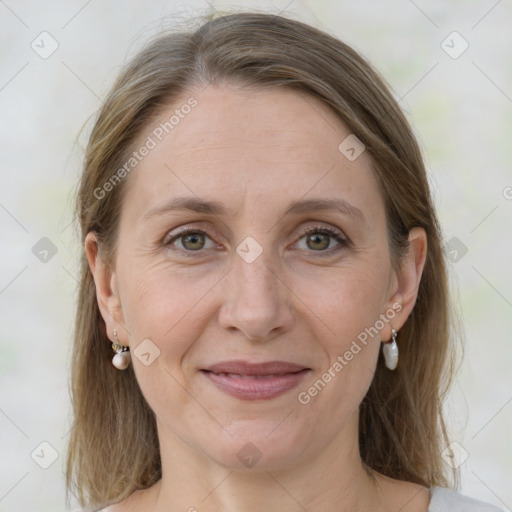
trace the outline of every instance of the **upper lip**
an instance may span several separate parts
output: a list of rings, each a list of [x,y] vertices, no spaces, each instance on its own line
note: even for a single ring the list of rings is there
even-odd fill
[[[252,375],[259,376],[295,373],[308,368],[302,365],[283,361],[271,361],[259,363],[253,363],[241,360],[231,360],[218,363],[203,369],[215,373],[227,373],[243,375]]]

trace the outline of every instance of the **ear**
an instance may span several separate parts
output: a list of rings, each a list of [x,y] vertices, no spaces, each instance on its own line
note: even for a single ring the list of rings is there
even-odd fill
[[[406,321],[413,309],[416,302],[420,282],[425,264],[427,252],[427,238],[425,230],[419,227],[415,227],[410,230],[408,238],[409,242],[409,247],[401,262],[400,268],[394,272],[391,288],[391,296],[386,305],[386,311],[396,311],[396,315],[387,323],[382,331],[382,341],[391,340],[391,328],[399,331]]]
[[[107,334],[108,338],[113,342],[113,331],[123,329],[124,321],[122,306],[119,293],[116,274],[104,260],[102,256],[96,233],[90,231],[85,238],[85,250],[89,266],[95,282],[97,300],[101,314],[106,324]],[[123,339],[120,343],[127,344]]]

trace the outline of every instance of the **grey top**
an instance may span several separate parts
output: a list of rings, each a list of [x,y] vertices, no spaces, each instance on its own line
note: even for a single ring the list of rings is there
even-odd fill
[[[453,491],[439,487],[431,487],[431,501],[427,512],[504,512],[503,510],[497,507],[465,496]],[[88,509],[84,509],[83,512],[87,512]],[[99,510],[96,512],[104,512],[103,510]]]
[[[492,505],[479,501],[473,499],[447,489],[439,487],[431,487],[431,501],[427,512],[503,512],[501,509]]]

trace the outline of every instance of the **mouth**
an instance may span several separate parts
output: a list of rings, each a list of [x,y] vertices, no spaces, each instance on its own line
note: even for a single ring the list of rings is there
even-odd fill
[[[200,371],[220,390],[233,397],[244,400],[261,400],[274,398],[296,387],[312,369],[298,364],[281,361],[273,361],[261,363],[250,363],[246,361],[234,360],[216,364]]]

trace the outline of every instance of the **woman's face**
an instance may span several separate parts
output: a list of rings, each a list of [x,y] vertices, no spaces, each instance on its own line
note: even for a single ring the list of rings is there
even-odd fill
[[[112,315],[104,314],[110,334],[116,327],[121,342],[130,346],[135,373],[144,396],[156,415],[161,446],[229,467],[285,468],[332,448],[346,446],[357,450],[357,410],[373,378],[381,340],[389,340],[391,327],[399,329],[409,313],[402,307],[400,277],[392,269],[388,245],[384,204],[366,152],[350,138],[350,131],[327,107],[314,98],[286,89],[245,89],[212,85],[177,102],[141,135],[137,148],[146,143],[150,148],[129,176],[120,222],[119,240],[112,279],[112,294],[102,298]],[[168,133],[160,127],[178,110],[179,114]],[[198,105],[179,110],[192,95]],[[279,361],[296,365],[252,366]]]

